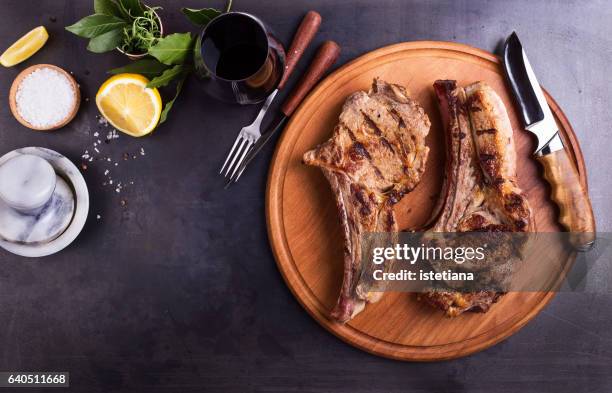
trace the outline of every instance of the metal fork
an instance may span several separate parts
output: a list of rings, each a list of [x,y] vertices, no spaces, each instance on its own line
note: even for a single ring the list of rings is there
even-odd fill
[[[240,168],[245,157],[256,141],[261,137],[260,126],[263,119],[278,90],[276,90],[269,95],[258,114],[253,123],[242,128],[235,141],[219,173],[228,178],[232,178],[237,170]],[[227,165],[227,169],[223,172]]]
[[[295,67],[297,63],[317,32],[321,22],[321,17],[316,11],[309,11],[304,17],[297,30],[287,54],[284,72],[282,77],[277,87],[267,98],[257,117],[251,125],[242,128],[223,165],[219,173],[222,174],[228,163],[224,176],[232,182],[235,175],[255,143],[261,136],[260,125],[269,107],[278,91],[282,89]],[[243,97],[236,84],[231,84],[238,102],[246,103],[246,97]],[[240,174],[244,169],[242,167]]]

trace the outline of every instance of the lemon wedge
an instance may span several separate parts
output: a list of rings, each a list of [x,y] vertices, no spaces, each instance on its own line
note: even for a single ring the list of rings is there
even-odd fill
[[[140,137],[148,134],[154,130],[159,121],[162,110],[162,101],[157,88],[147,88],[148,79],[139,74],[116,74],[101,85],[96,96],[96,103],[99,110],[109,123],[118,130],[135,137]]]
[[[4,52],[0,57],[0,64],[6,67],[10,67],[22,62],[30,57],[44,46],[49,37],[47,31],[44,26],[38,26],[19,39]]]

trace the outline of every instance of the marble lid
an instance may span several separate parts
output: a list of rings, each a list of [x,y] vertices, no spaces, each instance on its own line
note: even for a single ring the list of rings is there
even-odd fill
[[[55,239],[63,233],[68,227],[72,220],[75,208],[74,193],[65,180],[58,176],[54,172],[53,175],[57,181],[57,185],[54,190],[51,197],[47,203],[41,207],[31,212],[26,213],[13,209],[0,200],[0,239],[13,243],[34,245],[47,243]]]
[[[0,166],[0,198],[11,208],[21,211],[30,211],[40,208],[48,202],[54,192],[56,185],[56,175],[52,166],[44,159],[38,156],[29,154],[24,154],[12,158]]]

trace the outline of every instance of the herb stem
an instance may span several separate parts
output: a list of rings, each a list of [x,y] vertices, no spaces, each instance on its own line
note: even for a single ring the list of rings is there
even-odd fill
[[[124,28],[124,37],[121,49],[125,52],[131,54],[136,54],[147,53],[149,49],[156,44],[159,38],[161,38],[161,29],[157,15],[154,11],[160,7],[155,7],[153,8],[149,8],[144,11],[143,16],[134,17],[131,26]]]

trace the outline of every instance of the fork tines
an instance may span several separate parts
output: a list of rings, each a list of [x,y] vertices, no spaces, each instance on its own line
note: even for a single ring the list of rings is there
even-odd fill
[[[245,157],[255,141],[254,141],[252,137],[246,133],[241,132],[236,139],[219,173],[224,175],[224,177],[232,179],[244,160]],[[224,172],[227,165],[227,169]]]

